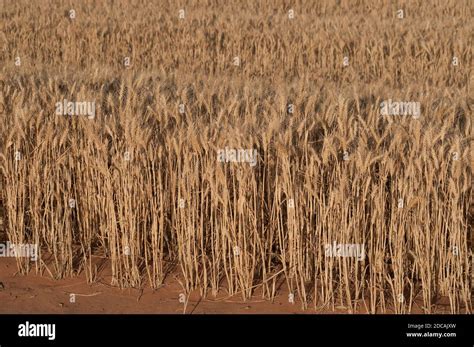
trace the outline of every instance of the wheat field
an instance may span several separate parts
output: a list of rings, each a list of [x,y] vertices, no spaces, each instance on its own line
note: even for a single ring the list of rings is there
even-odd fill
[[[39,245],[39,260],[16,258],[21,273],[35,272],[58,279],[84,274],[91,284],[97,277],[96,257],[106,258],[116,287],[160,287],[173,273],[187,294],[197,290],[204,297],[223,292],[250,300],[257,293],[271,301],[284,287],[304,309],[330,309],[342,304],[349,311],[412,313],[417,299],[425,313],[433,313],[436,301],[446,298],[451,313],[472,312],[473,264],[473,194],[472,190],[473,112],[472,72],[474,3],[468,0],[358,1],[215,0],[191,1],[132,1],[0,0],[0,241]],[[381,103],[391,100],[414,101],[421,105],[420,116],[381,114]],[[58,114],[57,102],[82,101],[95,103],[93,116]],[[364,257],[328,256],[328,245],[361,245]]]

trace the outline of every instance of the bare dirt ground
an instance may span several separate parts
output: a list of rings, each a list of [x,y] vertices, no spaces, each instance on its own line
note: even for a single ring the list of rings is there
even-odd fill
[[[182,292],[179,283],[171,278],[161,288],[154,290],[148,287],[142,289],[122,289],[110,286],[110,276],[105,270],[100,275],[96,283],[88,284],[83,276],[58,280],[54,280],[47,276],[38,275],[33,271],[26,276],[18,274],[15,259],[11,258],[0,258],[0,314],[21,313],[46,313],[59,314],[63,313],[72,314],[88,313],[135,314],[141,313],[150,314],[307,314],[345,314],[349,312],[343,307],[335,307],[335,311],[328,309],[322,309],[316,310],[313,306],[303,311],[300,303],[296,300],[294,304],[288,303],[288,293],[282,291],[273,302],[263,300],[258,290],[253,299],[245,302],[239,295],[228,297],[225,292],[221,293],[215,298],[211,295],[201,299],[198,292],[191,294],[185,310],[184,304],[179,301],[179,297]],[[441,299],[436,306],[436,313],[449,313],[449,304]],[[421,307],[414,307],[413,313],[422,313]],[[75,294],[75,303],[70,303],[70,294]],[[362,303],[359,313],[367,313]]]

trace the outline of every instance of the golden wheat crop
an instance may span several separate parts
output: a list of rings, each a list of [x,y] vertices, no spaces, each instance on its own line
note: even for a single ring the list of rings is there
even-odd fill
[[[473,259],[472,132],[472,92],[473,2],[468,0],[402,1],[398,4],[372,0],[350,1],[217,1],[125,1],[1,0],[0,7],[0,213],[4,239],[16,243],[34,243],[40,246],[40,261],[16,258],[21,272],[34,270],[58,279],[83,273],[91,283],[97,278],[96,256],[108,259],[115,286],[157,287],[173,272],[187,293],[198,289],[203,296],[223,292],[249,299],[257,291],[271,301],[285,287],[304,308],[331,309],[342,305],[350,311],[409,313],[418,298],[428,314],[440,298],[448,298],[451,312],[472,312]],[[380,104],[385,100],[413,100],[421,103],[421,117],[380,115]],[[64,100],[95,101],[95,117],[56,115],[56,104]],[[326,256],[325,247],[334,243],[364,245],[365,259]],[[256,162],[219,162],[217,153],[226,148],[257,150]]]

